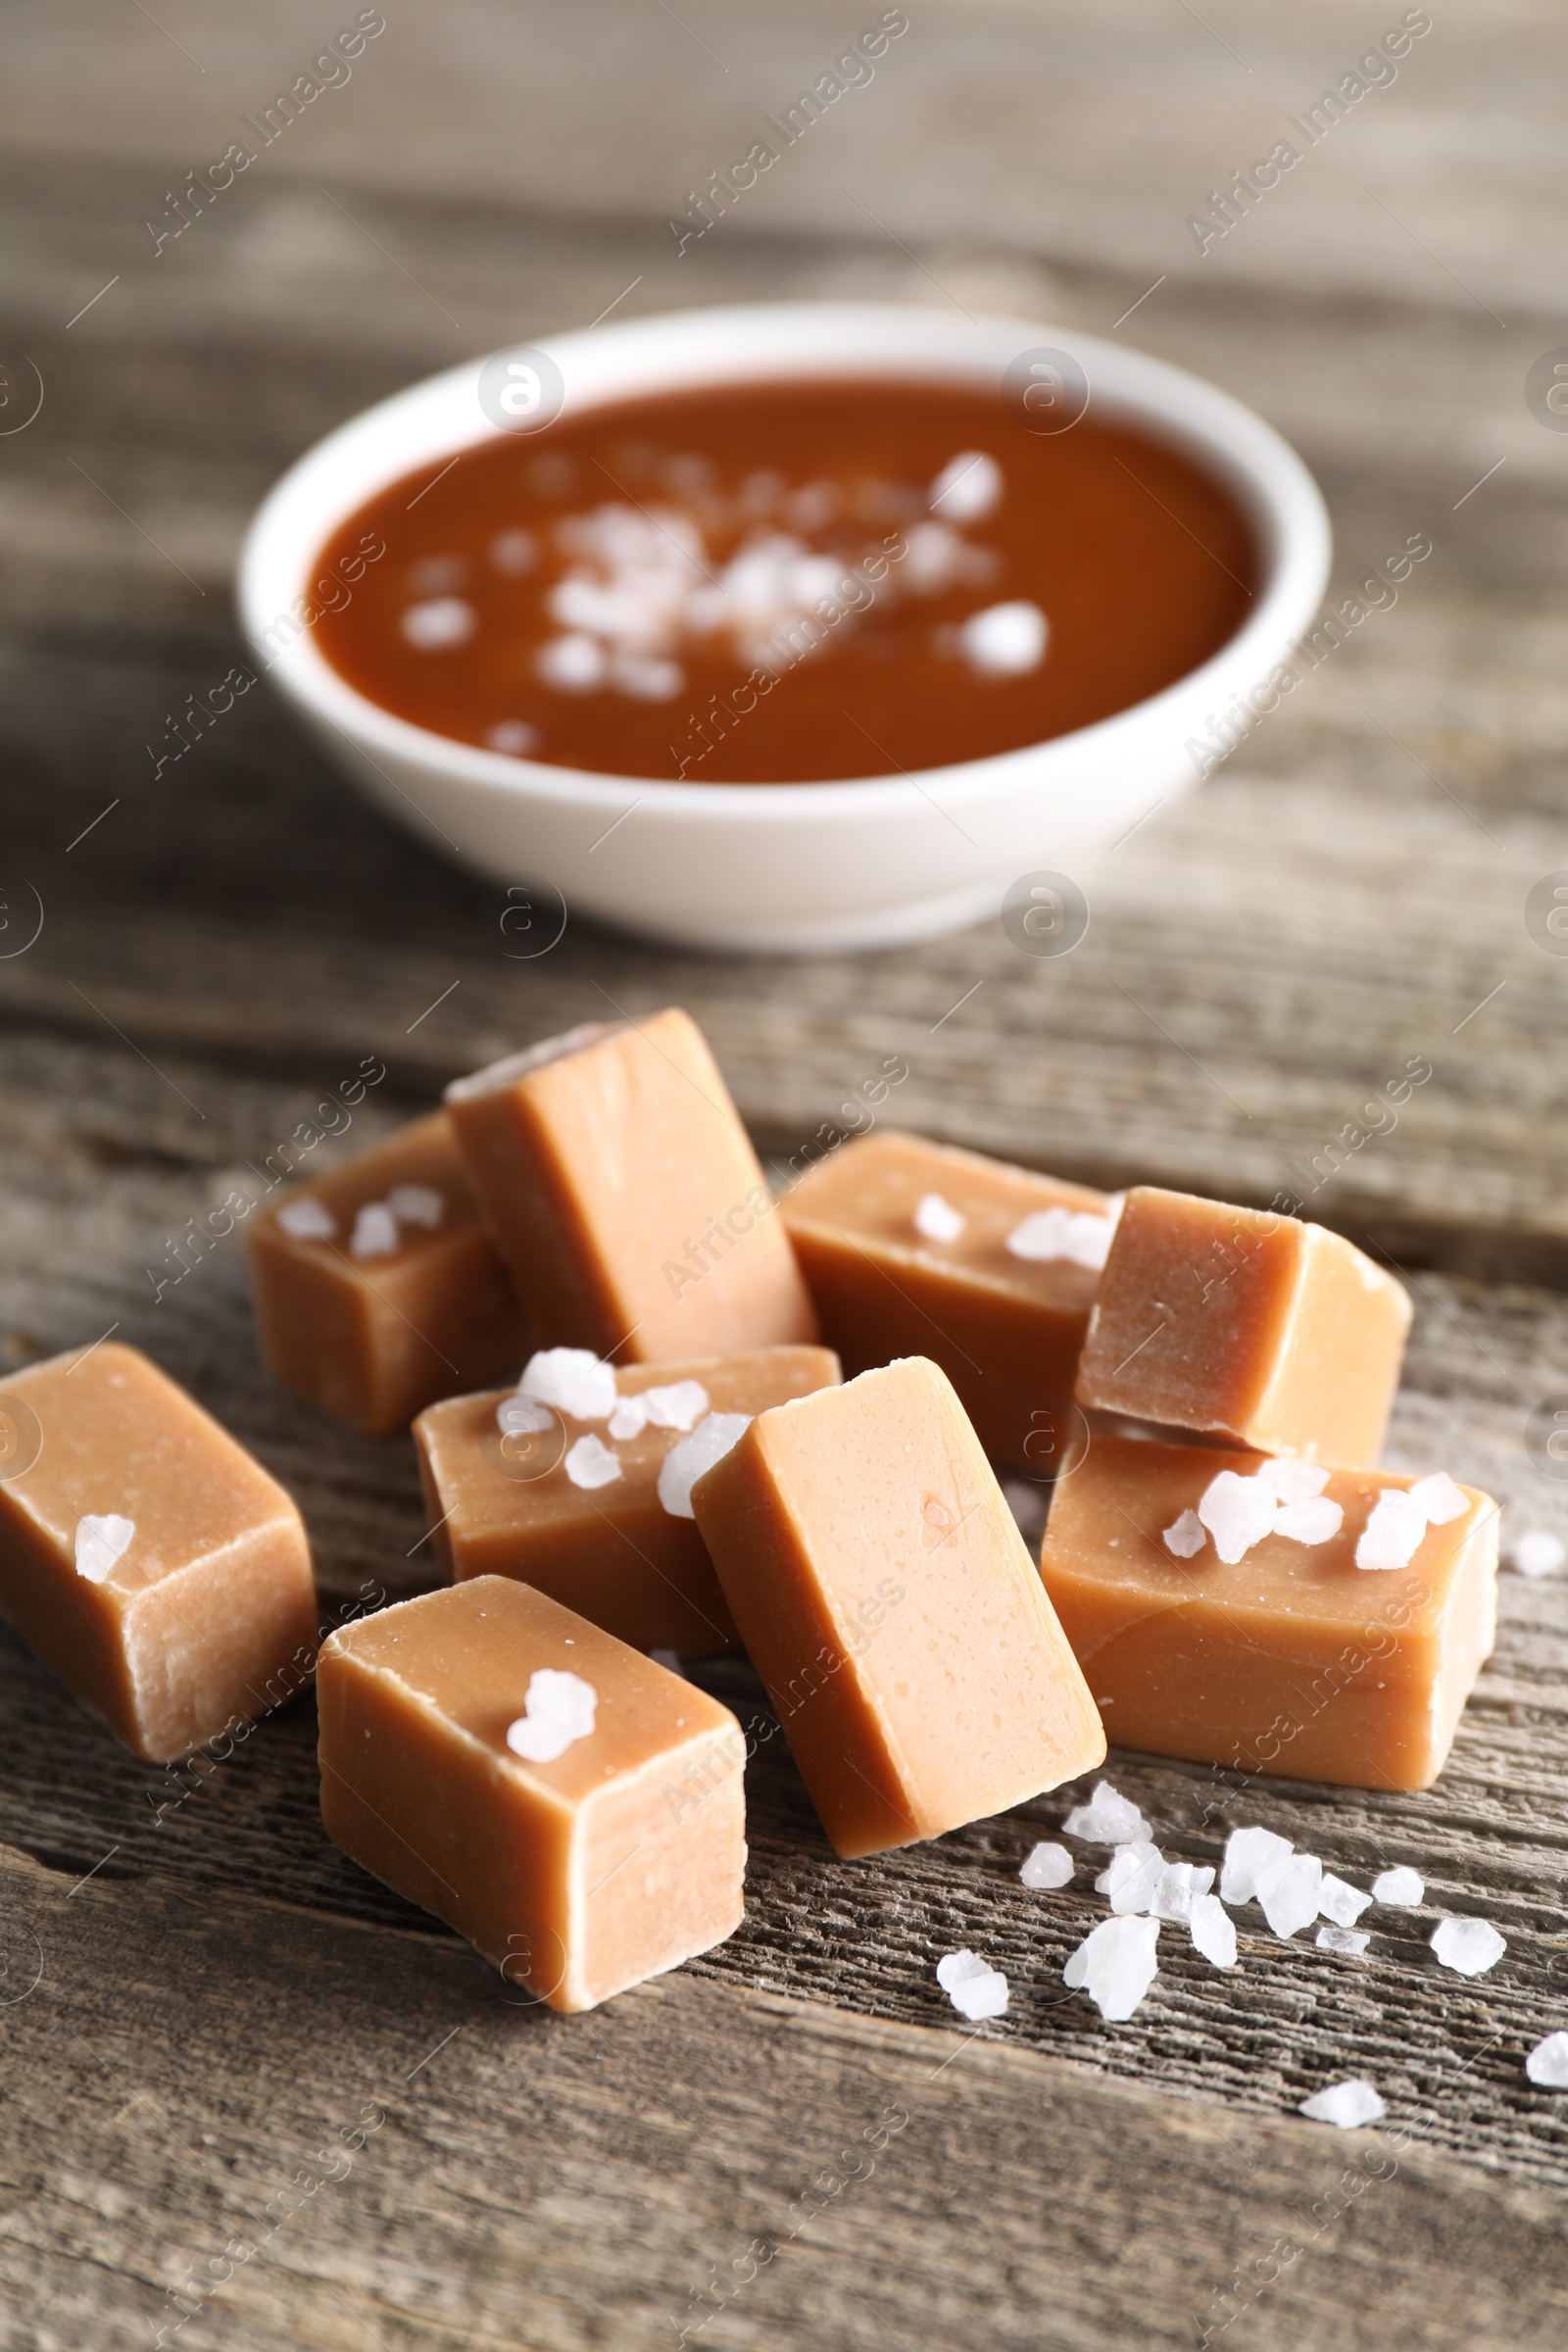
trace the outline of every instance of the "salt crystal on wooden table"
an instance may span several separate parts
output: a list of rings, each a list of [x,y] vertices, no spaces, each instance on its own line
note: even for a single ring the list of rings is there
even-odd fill
[[[1101,1922],[1068,1958],[1062,1977],[1069,1989],[1086,1989],[1107,2022],[1124,2022],[1132,2016],[1147,1994],[1157,1974],[1156,1949],[1159,1923],[1145,1916],[1128,1916]]]
[[[1371,2083],[1363,2079],[1353,2079],[1327,2087],[1299,2103],[1299,2112],[1310,2119],[1346,2130],[1354,2129],[1380,2120],[1387,2112],[1384,2100]]]
[[[1443,1966],[1468,1978],[1486,1973],[1496,1964],[1507,1948],[1505,1938],[1488,1922],[1479,1918],[1447,1918],[1441,1922],[1430,1938],[1431,1947]]]
[[[1372,1894],[1375,1901],[1392,1907],[1418,1907],[1424,1900],[1424,1883],[1412,1868],[1400,1865],[1385,1871],[1374,1881]]]
[[[1568,2032],[1557,2031],[1545,2037],[1532,2048],[1525,2061],[1525,2071],[1530,2081],[1540,2086],[1551,2088],[1568,2088]]]
[[[1067,1849],[1054,1842],[1038,1842],[1020,1866],[1019,1877],[1024,1886],[1034,1890],[1054,1889],[1067,1885],[1075,1875],[1075,1864]]]
[[[966,2020],[976,2023],[1002,2015],[1008,2006],[1009,1990],[1007,1977],[965,1948],[944,1957],[937,1966],[937,1980],[955,2007]]]

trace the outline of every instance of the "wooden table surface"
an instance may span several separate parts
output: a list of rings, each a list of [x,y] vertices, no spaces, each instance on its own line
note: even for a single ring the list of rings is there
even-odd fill
[[[1568,1531],[1568,1490],[1531,1465],[1528,1416],[1568,1390],[1566,963],[1526,929],[1528,892],[1565,866],[1568,442],[1526,406],[1526,370],[1567,339],[1561,20],[1541,0],[1451,6],[1242,227],[1200,255],[1185,219],[1363,52],[1381,24],[1350,8],[917,2],[908,31],[735,219],[679,258],[665,217],[859,25],[822,6],[392,7],[353,68],[208,212],[156,255],[143,221],[318,53],[326,20],[292,0],[244,24],[199,0],[16,11],[0,121],[6,343],[42,372],[43,411],[1,442],[0,1371],[117,1329],[182,1379],[293,1489],[311,1524],[327,1612],[432,1580],[410,1445],[351,1440],[270,1386],[258,1365],[237,1239],[156,1298],[172,1241],[368,1054],[388,1065],[348,1143],[378,1137],[472,1063],[602,1010],[684,1002],[704,1023],[762,1150],[786,1162],[885,1054],[908,1061],[898,1121],[1073,1177],[1161,1181],[1263,1202],[1318,1160],[1310,1212],[1365,1241],[1410,1282],[1418,1318],[1388,1459],[1488,1486],[1521,1527]],[[9,1637],[0,1637],[0,2279],[7,2346],[364,2347],[947,2346],[1547,2347],[1568,2337],[1568,2101],[1526,2082],[1523,2053],[1568,2019],[1568,1580],[1503,1576],[1499,1641],[1435,1790],[1391,1798],[1111,1755],[1166,1850],[1213,1862],[1236,1822],[1266,1821],[1354,1879],[1408,1861],[1428,1884],[1420,1912],[1378,1911],[1364,1962],[1275,1939],[1246,1911],[1237,1971],[1215,1973],[1165,1930],[1153,1994],[1115,2027],[1061,1986],[1063,1957],[1104,1908],[1089,1885],[1032,1897],[1015,1868],[1078,1790],[878,1863],[836,1863],[744,1664],[696,1669],[755,1731],[747,1924],[707,1959],[575,2021],[518,2005],[466,1946],[350,1866],[321,1837],[308,1698],[207,1772],[157,1775],[122,1754]],[[369,399],[467,353],[595,317],[811,292],[1002,308],[1134,339],[1250,400],[1302,449],[1335,511],[1338,598],[1412,531],[1435,553],[1210,782],[1082,871],[1093,925],[1069,958],[1021,957],[994,922],[915,951],[796,964],[673,956],[569,925],[539,962],[503,955],[503,897],[352,798],[261,691],[156,779],[147,746],[238,658],[228,581],[247,512],[292,456]],[[933,1983],[937,1956],[963,1943],[1008,1970],[1009,2012],[967,2034]],[[1508,1954],[1474,1983],[1438,1970],[1425,1939],[1447,1911],[1493,1918]],[[1352,2073],[1379,2083],[1387,2126],[1345,2137],[1297,2116],[1306,2093]],[[1412,1055],[1433,1066],[1393,1131],[1330,1155],[1360,1104]],[[362,2139],[328,2181],[315,2151]]]

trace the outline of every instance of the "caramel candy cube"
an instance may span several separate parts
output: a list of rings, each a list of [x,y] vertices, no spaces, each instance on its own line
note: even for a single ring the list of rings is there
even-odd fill
[[[248,1230],[252,1282],[264,1359],[274,1377],[342,1422],[369,1436],[403,1430],[429,1401],[507,1375],[528,1351],[526,1322],[506,1274],[484,1234],[449,1122],[439,1111],[413,1124],[259,1213]]]
[[[434,1548],[453,1581],[499,1573],[528,1583],[637,1648],[698,1655],[733,1646],[737,1638],[727,1604],[690,1509],[687,1464],[711,1458],[705,1433],[710,1416],[747,1417],[841,1380],[838,1358],[825,1348],[775,1348],[725,1358],[619,1370],[577,1350],[546,1351],[529,1365],[523,1382],[556,1401],[511,1390],[450,1399],[428,1408],[414,1425]]]
[[[256,1718],[277,1702],[274,1681],[283,1674],[285,1696],[302,1686],[316,1649],[317,1602],[305,1527],[294,1501],[238,1443],[144,1355],[125,1346],[103,1342],[13,1375],[0,1401],[7,1466],[0,1488],[0,1609],[24,1641],[134,1755],[152,1762],[171,1762],[225,1729],[232,1718]]]
[[[562,2011],[582,2011],[724,1940],[744,1916],[744,1739],[726,1707],[546,1596],[507,1578],[484,1577],[388,1608],[332,1635],[321,1646],[318,1676],[322,1816],[328,1837],[363,1867],[465,1935],[514,1984]]]
[[[1375,1788],[1421,1789],[1437,1779],[1494,1632],[1498,1512],[1490,1496],[1439,1475],[1425,1480],[1121,1438],[1096,1437],[1085,1460],[1054,1492],[1041,1561],[1046,1587],[1117,1745],[1250,1772]]]
[[[1226,1436],[1257,1450],[1350,1466],[1371,1466],[1382,1448],[1412,1311],[1403,1288],[1341,1236],[1313,1224],[1152,1188],[1129,1192],[1101,1281],[1078,1371],[1078,1402],[1143,1420]]]
[[[669,1008],[643,1021],[587,1025],[457,1082],[445,1095],[483,1218],[545,1345],[572,1344],[623,1361],[662,1362],[816,1340],[817,1321],[757,1158],[702,1033],[684,1011]]]
[[[765,1685],[829,1839],[846,1859],[903,1846],[999,1812],[1085,1771],[1104,1758],[1105,1739],[1092,1699],[974,1432],[947,1378],[932,1361],[910,1358],[761,1414],[692,1490],[696,1513],[744,1642]]]
[[[1058,1471],[1073,1448],[1073,1382],[1100,1273],[1114,1227],[1115,1204],[1104,1195],[895,1131],[850,1141],[805,1176],[779,1205],[828,1339],[853,1374],[916,1352],[938,1363],[950,1379],[990,1456],[1049,1476]]]

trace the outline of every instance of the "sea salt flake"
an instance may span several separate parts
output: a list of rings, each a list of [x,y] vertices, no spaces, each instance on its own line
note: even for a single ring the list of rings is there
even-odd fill
[[[641,1394],[648,1423],[656,1427],[689,1433],[710,1410],[710,1398],[707,1390],[697,1380],[688,1380],[664,1386],[649,1388]]]
[[[1329,1541],[1340,1532],[1344,1517],[1343,1505],[1326,1497],[1320,1497],[1281,1505],[1275,1514],[1273,1532],[1305,1545],[1318,1545]]]
[[[1152,1908],[1155,1891],[1164,1864],[1157,1847],[1146,1841],[1117,1846],[1105,1869],[1096,1881],[1096,1890],[1107,1894],[1113,1914],[1130,1915],[1150,1912]]]
[[[1079,1806],[1070,1811],[1063,1826],[1065,1834],[1096,1843],[1113,1845],[1149,1840],[1152,1828],[1134,1803],[1120,1795],[1108,1782],[1101,1781],[1096,1784],[1088,1804]]]
[[[473,608],[458,597],[440,597],[408,607],[401,616],[402,633],[411,645],[421,651],[443,650],[466,643],[473,635],[477,622]]]
[[[1051,1262],[1064,1259],[1094,1271],[1102,1270],[1115,1227],[1115,1220],[1108,1216],[1074,1210],[1059,1205],[1030,1214],[1006,1236],[1005,1247],[1010,1254],[1029,1262]]]
[[[1390,1488],[1380,1494],[1357,1544],[1355,1562],[1357,1569],[1389,1571],[1402,1569],[1410,1563],[1426,1532],[1427,1520],[1423,1507],[1410,1493]]]
[[[1363,2079],[1353,2079],[1327,2087],[1300,2103],[1298,2111],[1307,2118],[1346,2130],[1354,2129],[1380,2120],[1387,2112],[1385,2102],[1374,2086]]]
[[[614,1482],[622,1476],[621,1464],[615,1453],[595,1435],[587,1434],[576,1441],[564,1456],[564,1470],[569,1481],[579,1489],[594,1490]]]
[[[688,1435],[681,1437],[661,1465],[658,1487],[659,1498],[664,1510],[677,1517],[695,1519],[690,1494],[697,1479],[728,1453],[750,1424],[750,1414],[710,1414]]]
[[[1361,1956],[1371,1943],[1369,1935],[1332,1923],[1320,1925],[1315,1940],[1318,1947],[1349,1956]]]
[[[1525,2071],[1530,2081],[1543,2087],[1568,2088],[1568,2033],[1558,2031],[1548,2035],[1532,2048],[1525,2061]]]
[[[572,633],[546,642],[536,655],[536,665],[546,684],[567,692],[592,692],[604,683],[609,665],[604,650],[595,638],[582,633]]]
[[[1323,1866],[1316,1856],[1293,1853],[1270,1864],[1258,1873],[1253,1893],[1274,1933],[1287,1939],[1317,1918]]]
[[[356,1259],[393,1254],[399,1247],[396,1215],[388,1203],[378,1201],[365,1204],[358,1211],[350,1243],[350,1252]]]
[[[1235,1926],[1219,1897],[1211,1893],[1199,1893],[1194,1898],[1189,1926],[1192,1943],[1201,1956],[1217,1967],[1227,1968],[1235,1965],[1237,1958],[1237,1939]]]
[[[525,1397],[514,1393],[502,1398],[495,1410],[496,1425],[504,1436],[542,1434],[556,1425],[555,1411],[537,1399]]]
[[[434,1188],[416,1184],[402,1184],[392,1188],[387,1198],[387,1204],[399,1223],[418,1225],[430,1230],[436,1230],[442,1223],[446,1205],[444,1196]]]
[[[1003,471],[994,459],[983,452],[963,451],[950,461],[931,485],[927,502],[933,512],[942,511],[946,520],[959,524],[981,519],[993,511],[1001,499],[1004,485]]]
[[[526,721],[510,719],[497,722],[487,730],[486,747],[509,757],[519,758],[527,757],[537,748],[541,739],[539,729]]]
[[[1023,1885],[1032,1890],[1044,1890],[1057,1888],[1070,1883],[1075,1874],[1074,1860],[1066,1848],[1057,1843],[1043,1841],[1036,1844],[1020,1866],[1019,1877]]]
[[[1429,1524],[1446,1525],[1462,1516],[1471,1507],[1466,1496],[1446,1472],[1440,1472],[1419,1481],[1409,1492],[1409,1499],[1421,1508]]]
[[[1290,1840],[1257,1825],[1233,1830],[1228,1838],[1222,1865],[1219,1892],[1222,1902],[1237,1907],[1253,1897],[1259,1875],[1273,1864],[1289,1855],[1292,1849]]]
[[[639,1436],[648,1424],[649,1416],[646,1396],[642,1395],[628,1396],[618,1396],[609,1423],[609,1436],[612,1441],[625,1442]]]
[[[1560,1569],[1568,1552],[1560,1539],[1548,1531],[1529,1530],[1512,1540],[1507,1556],[1509,1564],[1517,1572],[1531,1579],[1547,1577]]]
[[[593,1734],[596,1726],[597,1693],[593,1686],[570,1671],[544,1668],[532,1673],[525,1696],[523,1716],[514,1720],[506,1734],[507,1745],[514,1754],[532,1763],[554,1762],[574,1742]]]
[[[1372,1895],[1375,1902],[1394,1907],[1418,1907],[1424,1900],[1424,1884],[1418,1874],[1408,1866],[1397,1866],[1383,1873],[1373,1882]]]
[[[1148,1992],[1157,1974],[1156,1949],[1159,1923],[1148,1917],[1124,1916],[1104,1921],[1096,1927],[1068,1960],[1062,1976],[1070,1989],[1086,1989],[1106,2021],[1123,2022],[1132,2016]]]
[[[518,1393],[552,1405],[575,1419],[590,1421],[609,1419],[616,1402],[616,1379],[614,1367],[584,1348],[559,1348],[535,1351],[518,1380]]]
[[[1372,1895],[1361,1890],[1330,1873],[1324,1873],[1319,1895],[1319,1916],[1344,1928],[1350,1928],[1374,1899]]]
[[[1166,1862],[1156,1878],[1151,1908],[1154,1917],[1175,1924],[1190,1924],[1196,1900],[1208,1894],[1213,1886],[1215,1875],[1213,1867],[1178,1862]]]
[[[1282,1505],[1305,1503],[1321,1495],[1330,1474],[1327,1468],[1290,1457],[1279,1457],[1265,1463],[1256,1474]]]
[[[1183,1510],[1173,1524],[1163,1531],[1162,1540],[1167,1549],[1175,1556],[1184,1559],[1192,1558],[1204,1547],[1207,1540],[1206,1533],[1196,1511],[1190,1508]]]
[[[1505,1939],[1491,1923],[1479,1918],[1446,1918],[1441,1922],[1429,1940],[1440,1964],[1468,1978],[1488,1972],[1501,1958],[1507,1947]]]
[[[114,1512],[102,1515],[86,1514],[78,1520],[74,1534],[74,1562],[77,1573],[91,1584],[104,1584],[132,1542],[135,1532],[134,1521]]]
[[[955,2009],[972,2024],[1004,2014],[1008,2004],[1007,1977],[965,1949],[947,1955],[937,1964],[938,1984],[946,1991]]]
[[[320,1200],[307,1196],[287,1201],[278,1209],[276,1220],[278,1226],[292,1238],[300,1240],[323,1240],[331,1238],[337,1231],[336,1220]]]
[[[1230,1564],[1238,1563],[1254,1544],[1272,1532],[1278,1504],[1267,1483],[1257,1476],[1243,1477],[1229,1470],[1218,1473],[1206,1488],[1197,1507],[1200,1520],[1213,1536],[1220,1561]]]
[[[1008,676],[1025,674],[1039,667],[1045,656],[1049,632],[1047,617],[1038,606],[1026,600],[1014,600],[984,609],[970,615],[956,631],[959,651],[972,668],[983,675]]]
[[[965,1229],[967,1219],[939,1193],[931,1192],[920,1198],[913,1213],[913,1223],[923,1238],[939,1244],[950,1244],[957,1240]]]

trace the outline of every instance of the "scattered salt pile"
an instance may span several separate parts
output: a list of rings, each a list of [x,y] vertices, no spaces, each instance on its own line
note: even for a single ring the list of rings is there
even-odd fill
[[[1506,1948],[1505,1938],[1487,1921],[1477,1918],[1448,1918],[1442,1921],[1431,1936],[1430,1943],[1441,1965],[1468,1978],[1488,1972],[1502,1956]]]
[[[618,1396],[610,1422],[610,1437],[621,1443],[635,1437],[649,1426],[688,1433],[709,1410],[710,1400],[705,1387],[694,1379],[660,1387],[651,1387],[636,1396]]]
[[[1091,1842],[1111,1845],[1150,1840],[1151,1826],[1135,1805],[1120,1795],[1108,1782],[1101,1781],[1096,1784],[1088,1805],[1081,1805],[1070,1811],[1063,1826],[1065,1834]]]
[[[920,1198],[913,1214],[913,1223],[922,1237],[939,1244],[950,1244],[956,1241],[965,1229],[967,1219],[941,1195],[932,1191]]]
[[[1207,1487],[1197,1507],[1197,1520],[1213,1536],[1218,1556],[1225,1564],[1237,1564],[1254,1544],[1271,1535],[1282,1535],[1308,1547],[1325,1543],[1338,1533],[1343,1521],[1343,1507],[1321,1494],[1330,1473],[1326,1469],[1286,1456],[1266,1461],[1257,1472],[1245,1477],[1233,1471],[1220,1471]],[[1185,1524],[1191,1515],[1185,1512],[1166,1536],[1167,1546],[1178,1549],[1171,1537],[1181,1531],[1189,1547],[1178,1556],[1193,1556],[1201,1544],[1193,1542]]]
[[[568,1670],[539,1669],[532,1674],[525,1697],[525,1714],[512,1722],[505,1739],[511,1751],[532,1763],[555,1762],[575,1741],[591,1735],[595,1729],[597,1694],[592,1685]]]
[[[1507,1563],[1518,1573],[1528,1578],[1536,1579],[1554,1574],[1560,1569],[1568,1552],[1560,1539],[1547,1530],[1526,1530],[1511,1541],[1506,1555]]]
[[[1374,1900],[1384,1905],[1397,1907],[1418,1907],[1424,1900],[1424,1885],[1418,1874],[1407,1866],[1397,1866],[1381,1874],[1374,1882],[1372,1892]]]
[[[1063,1971],[1063,1981],[1070,1990],[1085,1989],[1108,2022],[1124,2022],[1132,2016],[1148,1992],[1157,1974],[1155,1951],[1159,1923],[1144,1915],[1112,1918],[1098,1925],[1070,1956]]]
[[[698,1478],[730,1451],[750,1424],[752,1415],[710,1413],[690,1434],[679,1439],[661,1466],[658,1489],[661,1505],[673,1516],[695,1519],[690,1493]]]
[[[1347,2131],[1380,2120],[1387,2112],[1385,2102],[1372,2084],[1363,2079],[1353,2079],[1327,2087],[1299,2103],[1299,2112],[1306,2117]]]
[[[1532,2048],[1525,2061],[1525,2071],[1530,2081],[1544,2088],[1568,2088],[1568,2033],[1558,2031],[1547,2036]]]
[[[1059,1205],[1028,1215],[1007,1235],[1005,1245],[1009,1253],[1027,1262],[1049,1262],[1064,1260],[1094,1271],[1102,1270],[1117,1221],[1111,1215],[1075,1211]]]
[[[1020,1867],[1019,1876],[1023,1885],[1033,1890],[1054,1889],[1069,1884],[1075,1874],[1075,1863],[1065,1847],[1054,1842],[1040,1842],[1035,1845]]]
[[[955,2009],[971,2023],[993,2018],[1006,2011],[1009,1996],[1007,1978],[969,1950],[963,1949],[944,1956],[936,1970],[938,1984],[946,1991]]]

